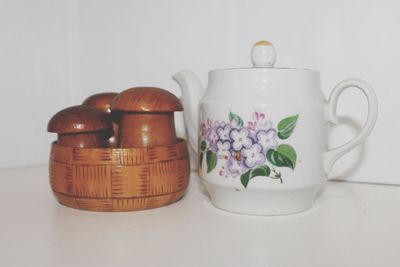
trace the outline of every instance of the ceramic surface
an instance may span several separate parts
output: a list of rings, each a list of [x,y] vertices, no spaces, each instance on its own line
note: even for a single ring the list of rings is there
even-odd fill
[[[207,90],[203,91],[197,78],[189,71],[178,72],[174,77],[181,87],[188,139],[193,150],[198,152],[199,174],[205,184],[214,205],[225,210],[241,213],[263,215],[274,215],[294,213],[310,208],[320,188],[325,182],[334,162],[340,157],[361,143],[370,133],[375,123],[377,115],[377,99],[372,89],[366,82],[356,79],[347,79],[338,84],[333,90],[327,101],[322,94],[319,72],[305,69],[273,68],[276,56],[274,47],[268,41],[260,41],[252,49],[251,57],[254,68],[216,70],[210,71]],[[354,139],[340,147],[332,149],[327,149],[328,124],[338,124],[336,113],[337,102],[341,93],[348,87],[355,87],[361,90],[367,98],[369,105],[368,117],[363,129]]]

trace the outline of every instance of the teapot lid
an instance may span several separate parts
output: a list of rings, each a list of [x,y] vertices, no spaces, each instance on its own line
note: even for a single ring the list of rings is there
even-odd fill
[[[215,69],[210,71],[209,74],[216,75],[227,74],[231,74],[238,78],[243,77],[242,75],[246,72],[246,75],[254,75],[254,73],[264,73],[293,72],[299,72],[306,73],[304,72],[313,73],[319,75],[319,71],[311,69],[305,68],[276,67],[275,68],[276,55],[276,51],[274,45],[270,42],[265,40],[261,40],[254,44],[251,50],[250,59],[254,66],[248,67],[231,68],[221,69]]]
[[[238,71],[245,70],[249,71],[256,70],[262,70],[264,71],[269,70],[273,70],[277,71],[279,70],[286,71],[284,70],[297,71],[304,71],[319,72],[314,70],[305,68],[276,67],[274,67],[276,60],[276,51],[274,45],[270,42],[266,40],[262,40],[255,43],[252,48],[250,57],[252,62],[253,67],[219,69],[216,69],[210,72],[232,71]]]

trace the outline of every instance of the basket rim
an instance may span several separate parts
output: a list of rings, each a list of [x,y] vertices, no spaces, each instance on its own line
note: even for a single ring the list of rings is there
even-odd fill
[[[57,141],[53,141],[51,144],[52,147],[57,147],[67,149],[72,149],[77,150],[77,149],[89,151],[89,150],[94,151],[103,151],[103,152],[108,150],[112,152],[115,151],[122,151],[120,152],[127,151],[133,151],[131,150],[138,151],[147,151],[157,149],[157,148],[174,147],[185,145],[187,144],[187,143],[186,139],[181,138],[177,138],[177,142],[176,143],[162,146],[140,147],[122,148],[88,148],[74,147],[70,147],[64,146],[57,144]]]

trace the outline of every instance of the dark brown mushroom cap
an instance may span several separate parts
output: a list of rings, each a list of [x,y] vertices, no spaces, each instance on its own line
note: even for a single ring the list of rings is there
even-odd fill
[[[101,110],[106,113],[111,113],[111,104],[113,100],[118,94],[119,93],[106,92],[108,93],[103,93],[95,94],[85,99],[85,100],[82,105],[92,106],[97,108]]]
[[[114,98],[111,109],[113,110],[133,112],[165,112],[182,111],[183,109],[182,105],[179,99],[173,94],[164,89],[152,87],[137,87],[135,88],[131,88],[121,92],[118,96]]]
[[[77,133],[88,132],[111,129],[112,127],[112,123],[108,115],[95,107],[80,105],[67,108],[60,111],[53,116],[48,123],[47,129],[49,132],[62,133]]]

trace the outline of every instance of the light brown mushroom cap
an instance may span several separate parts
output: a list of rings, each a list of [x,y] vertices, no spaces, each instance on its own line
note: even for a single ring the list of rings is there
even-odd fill
[[[166,90],[160,88],[150,87],[134,87],[121,92],[118,96],[114,98],[111,108],[113,110],[131,112],[152,112],[156,113],[167,112],[182,111],[183,109],[182,105],[179,99],[173,94]]]
[[[60,111],[53,116],[48,123],[47,129],[49,132],[60,133],[78,133],[112,129],[112,123],[108,115],[95,107],[80,105],[67,108]]]
[[[111,104],[113,100],[118,94],[119,93],[106,92],[108,93],[103,93],[95,94],[85,99],[85,100],[82,105],[92,106],[97,108],[101,110],[106,113],[111,113]]]

